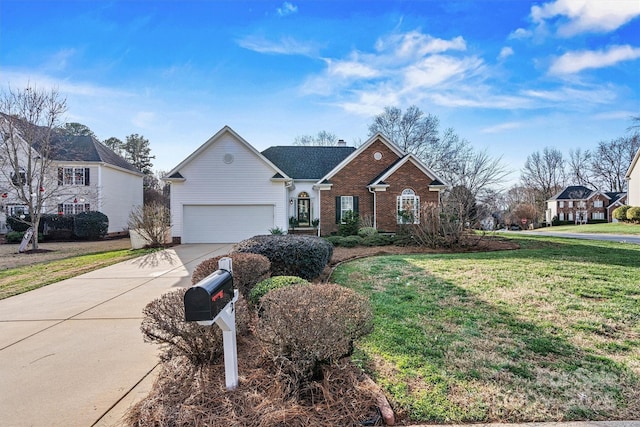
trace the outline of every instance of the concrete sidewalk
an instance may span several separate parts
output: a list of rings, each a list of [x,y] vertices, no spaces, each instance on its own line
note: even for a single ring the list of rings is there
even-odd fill
[[[145,396],[154,378],[152,374],[158,363],[156,346],[144,342],[140,329],[142,310],[148,302],[173,289],[190,286],[192,270],[203,260],[229,252],[231,245],[182,245],[108,267],[0,301],[0,425],[5,427],[22,426],[117,426],[120,418],[131,404]]]

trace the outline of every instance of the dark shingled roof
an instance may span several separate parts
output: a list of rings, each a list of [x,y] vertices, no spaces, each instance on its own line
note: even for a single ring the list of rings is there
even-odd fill
[[[122,168],[123,169],[139,173],[140,171],[122,157],[96,139],[90,136],[77,136],[60,134],[52,139],[53,152],[51,158],[57,161],[101,162]]]
[[[129,171],[141,173],[136,167],[92,136],[77,136],[71,135],[60,129],[54,130],[50,140],[51,150],[50,158],[55,161],[100,162],[116,166]],[[35,126],[21,119],[14,118],[13,122],[20,132],[24,133],[28,132],[33,135],[42,134],[42,141],[34,141],[33,146],[37,151],[42,151],[42,143],[45,139],[47,133],[47,129],[43,127]],[[0,118],[7,120],[11,119],[10,116],[0,112]]]
[[[624,192],[605,192],[606,196],[610,198],[610,200],[609,204],[612,204],[616,202],[626,195],[628,193]]]
[[[317,180],[323,177],[357,149],[354,147],[342,147],[334,146],[330,147],[316,146],[276,146],[266,149],[261,153],[288,176],[294,179],[312,179]]]
[[[594,191],[584,186],[568,186],[562,191],[551,198],[550,200],[576,200],[587,199]]]

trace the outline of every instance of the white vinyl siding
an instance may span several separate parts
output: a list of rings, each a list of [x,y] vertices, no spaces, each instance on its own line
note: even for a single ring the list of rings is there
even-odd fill
[[[181,238],[184,243],[186,222],[183,216],[186,206],[195,205],[226,206],[249,205],[272,205],[272,223],[269,228],[279,227],[285,231],[288,227],[288,211],[289,201],[284,183],[270,180],[277,172],[256,153],[230,133],[223,133],[217,140],[209,141],[207,146],[187,163],[182,166],[179,172],[186,180],[171,182],[172,236]],[[261,226],[260,234],[268,234],[269,231]]]
[[[143,178],[141,174],[138,174],[115,167],[107,166],[101,166],[97,172],[98,177],[92,177],[92,188],[94,184],[101,195],[96,201],[97,205],[92,202],[92,209],[104,213],[109,219],[109,226],[108,233],[121,232],[128,229],[128,223],[130,212],[137,207],[143,205]]]

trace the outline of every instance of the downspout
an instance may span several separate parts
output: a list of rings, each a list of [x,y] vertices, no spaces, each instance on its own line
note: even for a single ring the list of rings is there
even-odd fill
[[[369,189],[368,187],[369,192],[373,194],[373,228],[377,229],[377,208],[376,203],[377,197],[376,199],[376,194],[375,189],[373,192],[370,186]]]
[[[318,225],[317,236],[320,237],[321,235],[321,227],[322,221],[321,214],[322,216],[321,201],[321,195],[322,191],[319,189],[317,190],[318,194],[318,210],[317,208],[318,214],[318,218],[319,220]]]

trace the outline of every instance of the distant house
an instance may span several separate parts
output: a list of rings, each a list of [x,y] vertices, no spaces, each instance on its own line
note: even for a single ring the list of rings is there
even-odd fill
[[[640,206],[640,149],[638,149],[627,172],[625,177],[628,183],[627,189],[628,191],[628,195],[627,204],[631,206]]]
[[[612,213],[615,208],[625,203],[627,197],[627,193],[621,192],[603,192],[593,190],[584,186],[568,186],[548,200],[546,201],[547,207],[545,218],[547,223],[551,224],[554,218],[562,222],[571,222],[580,224],[597,221],[602,221],[613,222]]]
[[[232,243],[259,234],[266,234],[272,229],[290,230],[290,223],[297,230],[301,229],[315,232],[314,219],[321,235],[328,235],[337,231],[348,212],[355,212],[381,231],[394,231],[409,218],[415,223],[420,223],[420,209],[428,203],[439,204],[439,192],[448,186],[413,155],[405,153],[379,133],[357,148],[344,146],[324,147],[277,146],[259,152],[228,126],[223,128],[167,174],[164,179],[171,183],[172,235],[175,241],[186,243]]]
[[[52,160],[47,173],[46,187],[38,190],[50,194],[42,213],[53,213],[69,215],[87,211],[98,211],[104,213],[109,219],[108,233],[126,232],[129,215],[132,210],[143,203],[143,174],[123,158],[91,136],[73,136],[63,133],[56,133],[51,140],[52,153],[48,156]],[[14,215],[28,214],[28,208],[17,197],[14,186],[4,178],[13,179],[11,170],[4,169],[4,173],[0,173],[0,232],[7,232],[6,217]],[[39,158],[37,145],[32,155],[34,162]],[[0,163],[1,168],[9,167]]]

